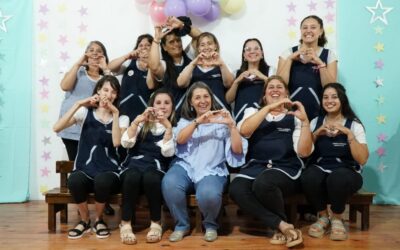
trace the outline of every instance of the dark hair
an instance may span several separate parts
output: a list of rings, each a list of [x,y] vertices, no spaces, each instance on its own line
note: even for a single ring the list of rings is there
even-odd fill
[[[174,126],[176,125],[176,120],[175,107],[174,98],[170,91],[165,88],[161,88],[159,89],[158,89],[152,93],[148,102],[148,107],[154,107],[154,103],[157,96],[161,94],[167,94],[171,100],[172,107],[172,111],[168,119],[173,127]],[[144,139],[154,124],[154,123],[146,121],[143,126],[143,128],[141,131],[141,137]]]
[[[265,92],[269,84],[272,80],[277,80],[281,82],[284,86],[288,94],[289,92],[289,91],[288,87],[286,83],[282,77],[278,75],[273,75],[269,77],[265,83],[263,88],[262,95],[259,102],[261,108],[267,105],[265,97]]]
[[[265,75],[268,76],[269,67],[271,67],[266,63],[263,48],[261,42],[256,38],[251,38],[249,39],[248,39],[244,42],[242,50],[242,62],[239,71],[237,72],[237,76],[241,74],[243,72],[247,70],[248,70],[248,63],[245,59],[244,56],[246,44],[251,41],[253,41],[257,42],[262,52],[262,58],[261,58],[259,63],[258,70]]]
[[[198,89],[199,88],[207,90],[211,98],[211,110],[218,110],[222,108],[216,101],[215,99],[212,90],[203,82],[199,81],[192,84],[187,91],[186,97],[182,105],[181,113],[181,117],[182,117],[188,120],[191,120],[197,117],[196,111],[195,110],[191,105],[191,98],[192,100],[194,90]]]
[[[149,34],[144,34],[140,35],[137,39],[136,44],[134,48],[134,50],[136,50],[141,42],[142,40],[147,39],[150,44],[151,44],[154,38]]]
[[[345,118],[348,119],[356,121],[362,124],[362,123],[351,107],[346,92],[346,90],[342,84],[335,82],[333,83],[329,83],[324,86],[323,89],[322,93],[324,93],[328,88],[332,88],[336,90],[341,105],[341,109],[340,111]],[[322,94],[321,101],[321,111],[322,115],[326,115],[327,112],[324,110],[322,102],[323,95]]]
[[[102,88],[105,83],[105,82],[109,82],[111,86],[117,93],[117,95],[113,103],[114,106],[118,108],[118,104],[120,92],[120,85],[118,80],[115,76],[109,75],[105,75],[98,81],[93,91],[92,95],[97,94],[98,91]]]
[[[323,47],[327,42],[323,25],[323,20],[319,17],[315,15],[309,15],[302,20],[300,24],[300,29],[303,23],[306,19],[313,19],[317,21],[319,23],[320,27],[322,30],[323,31],[321,35],[318,39],[318,46]],[[303,42],[301,38],[300,41],[301,44]]]
[[[109,60],[106,48],[103,43],[99,42],[101,41],[93,40],[95,41],[91,41],[87,46],[85,50],[85,52],[87,52],[92,44],[97,44],[101,49],[105,58],[107,65],[109,62]],[[103,74],[103,71],[100,67],[99,69],[99,73],[102,74]],[[86,70],[88,70],[88,66],[85,66]]]
[[[166,67],[164,79],[165,78],[169,80],[171,85],[178,88],[177,81],[178,76],[180,72],[177,72],[173,59],[169,54],[164,48],[165,47],[161,46],[161,52],[162,58],[166,63]],[[177,37],[181,39],[176,28],[162,38],[161,40],[161,44],[165,46],[167,37],[172,36],[172,35]],[[184,62],[190,61],[190,59],[187,55],[183,49],[182,51],[182,56],[184,60]]]
[[[215,51],[219,52],[220,50],[220,46],[218,41],[215,35],[209,32],[204,32],[200,34],[196,39],[196,54],[198,54],[198,49],[200,44],[200,40],[203,38],[207,37],[212,39],[216,45],[216,49],[218,49]]]

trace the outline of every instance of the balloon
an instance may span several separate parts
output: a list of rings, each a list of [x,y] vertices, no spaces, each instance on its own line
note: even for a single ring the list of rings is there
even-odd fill
[[[168,16],[177,16],[175,17],[181,16],[185,16],[187,15],[187,11],[186,6],[183,0],[168,0],[165,5],[165,15]]]
[[[164,13],[164,11],[165,3],[158,3],[155,1],[153,1],[150,6],[150,8],[149,13],[152,20],[156,25],[160,25],[165,23],[167,19],[167,18]]]
[[[243,7],[245,3],[245,1],[243,0],[221,0],[221,7],[223,11],[229,14],[234,14],[240,11]]]
[[[136,3],[141,4],[147,4],[151,2],[151,0],[135,0]]]
[[[197,16],[202,16],[206,14],[210,11],[211,7],[211,0],[188,0],[186,1],[188,10],[194,15]]]
[[[218,4],[216,3],[212,3],[212,5],[209,12],[205,15],[204,14],[203,18],[209,21],[213,21],[217,19],[220,15],[220,8]]]

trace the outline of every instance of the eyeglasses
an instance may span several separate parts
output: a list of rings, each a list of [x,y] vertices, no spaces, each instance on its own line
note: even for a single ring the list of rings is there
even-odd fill
[[[261,50],[261,48],[257,46],[253,48],[251,47],[245,47],[244,50],[246,52],[251,52],[252,51],[257,52]]]

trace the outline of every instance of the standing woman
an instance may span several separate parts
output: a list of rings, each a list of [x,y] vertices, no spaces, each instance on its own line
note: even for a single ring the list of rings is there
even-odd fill
[[[91,41],[87,47],[84,54],[80,58],[64,76],[60,84],[62,90],[66,92],[65,97],[61,105],[59,117],[61,117],[78,101],[91,96],[94,88],[97,82],[102,76],[107,69],[108,58],[105,46],[100,41]],[[69,160],[75,160],[77,152],[81,129],[80,125],[76,124],[69,127],[58,132],[58,136],[60,136],[66,148]]]
[[[250,107],[259,108],[259,101],[263,95],[262,90],[264,85],[268,78],[268,76],[273,74],[273,68],[267,64],[265,60],[263,48],[261,42],[256,38],[251,38],[244,41],[242,52],[242,63],[240,68],[236,74],[236,78],[226,94],[226,101],[230,104],[234,102],[234,108],[233,115],[236,122],[241,122],[245,109]]]
[[[313,137],[315,144],[315,150],[310,164],[304,172],[301,179],[304,192],[308,200],[318,212],[319,218],[315,223],[311,225],[308,232],[310,236],[320,238],[322,237],[331,225],[330,236],[330,240],[346,240],[348,236],[342,220],[346,202],[349,197],[362,187],[363,182],[361,174],[362,167],[367,161],[369,155],[364,127],[361,122],[351,108],[345,89],[340,83],[329,83],[323,88],[322,107],[322,115],[312,120],[310,126],[313,133]],[[327,206],[328,204],[331,204],[329,212]]]
[[[288,248],[299,244],[303,241],[301,231],[288,223],[285,213],[284,198],[298,193],[301,187],[300,179],[303,163],[300,157],[306,157],[310,155],[313,149],[312,138],[306,113],[302,104],[297,101],[293,102],[289,100],[287,86],[280,76],[269,76],[263,90],[264,96],[261,100],[261,109],[251,108],[246,109],[243,119],[238,125],[241,135],[249,139],[249,148],[246,164],[241,169],[239,173],[230,185],[230,196],[239,206],[244,211],[260,220],[268,227],[277,230],[270,242],[274,244],[285,244]],[[295,111],[287,111],[290,107]]]
[[[178,117],[179,118],[182,105],[185,97],[186,89],[178,87],[177,82],[177,78],[181,71],[189,64],[191,60],[187,54],[191,48],[197,37],[201,32],[196,27],[192,26],[191,21],[188,17],[168,17],[168,18],[163,30],[163,26],[155,26],[155,32],[154,39],[151,46],[149,62],[149,67],[157,79],[162,82],[162,86],[168,89],[174,95],[175,110]],[[181,36],[188,35],[192,37],[191,45],[188,46],[187,51],[183,51]],[[150,89],[158,87],[154,84],[153,86],[149,86]],[[161,51],[162,58],[160,58],[160,49]]]
[[[230,110],[230,107],[225,98],[226,90],[231,87],[234,77],[220,55],[220,47],[217,38],[212,33],[204,32],[198,36],[196,46],[196,58],[187,65],[180,74],[177,80],[178,87],[187,88],[192,83],[200,81],[206,83],[211,90],[217,103],[225,109]]]
[[[325,35],[322,19],[314,15],[305,17],[301,22],[300,29],[301,34],[300,45],[292,47],[286,51],[280,56],[278,64],[277,74],[281,76],[288,85],[291,100],[296,100],[301,102],[305,107],[309,121],[318,116],[320,109],[320,101],[322,94],[322,88],[328,83],[337,81],[337,58],[333,51],[323,47],[327,42]]]
[[[127,54],[113,60],[108,65],[110,70],[119,74],[123,74],[121,85],[121,92],[119,106],[121,115],[127,115],[131,121],[132,121],[147,108],[147,104],[153,91],[148,88],[148,85],[154,85],[154,80],[148,65],[150,48],[153,40],[152,36],[148,34],[143,34],[138,37],[134,49]]]
[[[143,191],[148,201],[150,212],[151,222],[150,229],[146,237],[146,241],[152,243],[160,241],[162,236],[161,217],[162,194],[161,191],[161,181],[175,151],[175,143],[173,139],[172,128],[175,124],[175,113],[172,95],[166,89],[157,89],[150,99],[148,108],[134,119],[129,127],[122,137],[122,143],[123,147],[128,148],[128,156],[122,164],[123,169],[121,174],[122,190],[122,216],[120,230],[121,241],[126,244],[136,244],[136,238],[132,231],[131,222],[135,215],[136,205],[141,191]]]
[[[81,124],[82,130],[78,150],[73,173],[71,173],[68,179],[68,187],[74,200],[77,204],[81,220],[76,227],[68,231],[68,238],[74,239],[81,238],[83,234],[90,231],[90,219],[87,199],[89,193],[94,192],[95,196],[96,219],[94,225],[93,230],[96,234],[97,238],[106,238],[111,234],[106,224],[103,220],[102,214],[106,203],[111,195],[119,192],[120,186],[119,177],[118,173],[120,169],[117,157],[116,149],[120,144],[122,128],[127,128],[129,122],[126,116],[120,118],[117,105],[120,86],[118,80],[112,76],[105,76],[100,79],[96,85],[92,96],[76,102],[56,123],[53,128],[56,133],[74,124]]]
[[[234,168],[244,163],[247,146],[247,141],[241,137],[230,114],[227,110],[220,110],[209,87],[201,82],[196,82],[189,89],[182,110],[182,117],[178,123],[175,133],[177,146],[176,157],[162,182],[162,192],[167,205],[175,221],[175,230],[169,237],[170,242],[176,242],[182,240],[184,236],[189,234],[190,224],[186,201],[186,196],[194,191],[201,212],[204,218],[203,225],[206,230],[203,240],[210,241],[216,241],[218,225],[216,220],[221,208],[223,192],[227,182],[228,171],[225,162]]]

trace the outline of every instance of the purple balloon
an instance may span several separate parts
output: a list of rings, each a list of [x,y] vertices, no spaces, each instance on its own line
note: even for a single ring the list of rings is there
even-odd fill
[[[211,0],[187,0],[187,7],[188,9],[193,15],[198,16],[203,16],[209,12],[211,8]]]
[[[177,16],[175,17],[181,16],[185,16],[187,15],[187,11],[186,6],[183,0],[167,0],[165,6],[165,15],[168,16]]]
[[[220,15],[220,8],[218,3],[212,3],[212,5],[209,12],[205,15],[204,14],[203,18],[209,21],[215,21]]]

